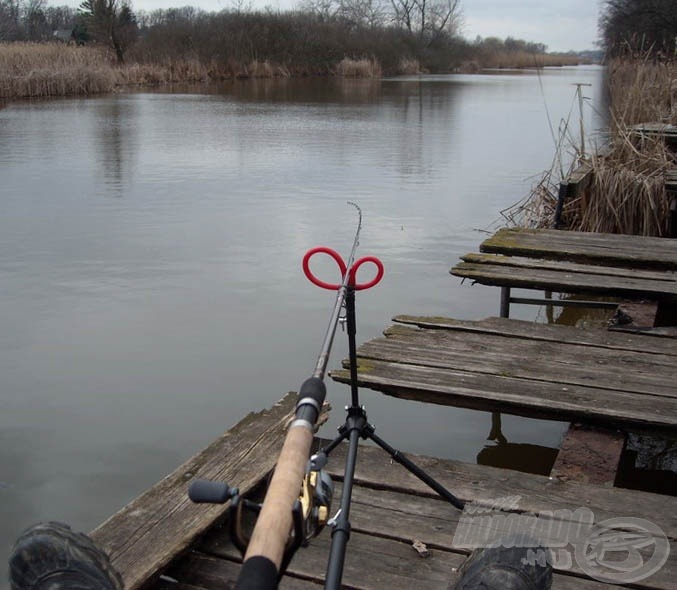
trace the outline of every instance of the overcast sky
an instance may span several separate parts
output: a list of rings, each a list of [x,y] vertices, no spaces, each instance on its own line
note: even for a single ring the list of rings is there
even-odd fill
[[[509,36],[530,41],[545,43],[550,51],[584,50],[593,48],[597,35],[597,22],[600,0],[460,0],[464,17],[463,35],[472,40],[478,35],[483,37],[496,36],[502,38]],[[234,7],[236,0],[132,0],[132,6],[137,10],[149,10],[189,5],[209,11],[219,10]],[[285,10],[297,5],[297,0],[250,0],[254,8],[271,7],[275,9]],[[81,0],[52,0],[49,4],[78,6]],[[245,6],[249,0],[244,0]]]

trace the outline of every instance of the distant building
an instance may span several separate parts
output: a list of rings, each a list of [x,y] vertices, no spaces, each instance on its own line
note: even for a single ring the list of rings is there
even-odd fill
[[[61,42],[68,43],[75,42],[75,37],[73,29],[58,29],[53,31],[53,39]]]

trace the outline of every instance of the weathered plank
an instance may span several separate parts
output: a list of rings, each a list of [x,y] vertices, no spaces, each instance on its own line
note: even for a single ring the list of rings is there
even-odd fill
[[[677,169],[672,169],[667,171],[666,172],[666,186],[667,190],[672,192],[677,191]]]
[[[594,514],[596,522],[623,516],[643,518],[657,524],[671,540],[677,540],[677,497],[588,484],[493,467],[406,453],[409,458],[458,497],[464,500],[490,503],[509,496],[519,496],[518,508],[520,512],[540,513],[548,510],[563,509],[574,511],[580,507],[588,507]],[[410,495],[412,503],[416,496],[437,498],[436,494],[424,483],[391,459],[389,455],[380,449],[369,445],[360,445],[356,471],[357,485],[378,490],[385,490]],[[341,478],[348,445],[339,445],[332,453],[326,469],[335,478]],[[447,512],[448,506],[441,501],[435,510],[431,508],[432,520],[421,520],[421,536],[430,539],[433,531],[428,525],[444,515],[453,520],[453,512]],[[442,535],[453,535],[453,525],[440,522]],[[379,434],[387,439],[387,432]],[[384,506],[388,505],[383,498]]]
[[[457,577],[457,570],[466,558],[464,554],[443,549],[439,545],[431,551],[429,558],[422,558],[417,555],[409,540],[405,542],[375,534],[363,534],[359,525],[359,516],[367,516],[369,524],[375,521],[355,504],[356,514],[352,520],[355,525],[348,545],[342,587],[358,590],[409,590],[413,588],[427,588],[445,590],[452,587]],[[317,538],[312,540],[309,546],[298,551],[280,585],[280,589],[297,587],[284,585],[298,583],[300,577],[308,583],[323,584],[329,551],[329,535],[326,530]],[[609,585],[587,579],[556,573],[553,577],[553,590],[609,590]],[[202,548],[220,556],[224,561],[238,559],[234,549],[226,539],[209,538]],[[191,572],[187,569],[185,576],[191,578]],[[217,586],[208,586],[209,590],[217,590]],[[373,515],[383,515],[384,511],[378,511]],[[420,514],[418,519],[425,518],[425,514]],[[390,512],[391,519],[397,513]],[[372,533],[383,527],[377,526]]]
[[[541,229],[503,228],[480,245],[480,252],[575,262],[589,264],[631,267],[648,269],[677,270],[677,240],[651,237]]]
[[[165,566],[224,515],[227,507],[216,505],[195,505],[187,498],[187,487],[194,477],[230,482],[238,486],[243,493],[253,487],[272,469],[277,458],[296,399],[295,394],[289,394],[269,410],[250,414],[204,450],[185,462],[176,470],[110,518],[91,533],[92,539],[110,555],[113,564],[123,577],[126,590],[135,590],[159,574]]]
[[[367,359],[394,361],[406,364],[453,369],[555,383],[565,385],[580,385],[673,398],[677,399],[674,384],[677,380],[677,367],[672,356],[638,352],[612,351],[608,349],[565,343],[536,342],[528,339],[508,338],[490,334],[466,334],[437,330],[422,330],[400,326],[394,326],[387,330],[385,338],[376,338],[358,347],[358,356]]]
[[[614,266],[601,266],[571,262],[564,260],[553,260],[521,257],[498,254],[476,253],[469,253],[460,257],[463,261],[474,264],[484,264],[494,266],[506,266],[521,269],[531,269],[550,270],[575,275],[595,276],[599,280],[607,280],[614,279],[619,282],[623,280],[629,284],[639,285],[645,281],[660,288],[664,283],[670,286],[677,286],[677,274],[673,271],[651,270]]]
[[[677,326],[651,327],[624,326],[620,325],[611,327],[609,329],[615,332],[631,334],[640,334],[643,336],[652,336],[658,338],[661,344],[665,343],[674,342],[677,338]]]
[[[397,315],[392,320],[396,322],[426,328],[485,334],[497,334],[508,337],[527,338],[535,341],[558,342],[586,345],[616,350],[640,351],[666,355],[677,356],[677,341],[658,341],[631,333],[625,334],[610,332],[606,330],[582,329],[570,326],[537,323],[529,321],[492,317],[477,321],[461,320],[443,317],[432,317],[405,315]]]
[[[496,375],[485,375],[468,371],[443,369],[361,358],[358,362],[358,386],[371,388],[399,398],[486,411],[496,411],[536,418],[569,421],[580,421],[631,429],[654,430],[673,434],[677,428],[677,418],[674,399],[603,390],[591,387],[558,384]],[[349,370],[332,371],[331,377],[339,382],[350,383]]]
[[[370,489],[358,486],[354,488],[351,516],[352,530],[373,536],[378,536],[410,543],[417,539],[425,543],[430,550],[440,549],[457,552],[469,551],[473,546],[471,539],[487,538],[492,541],[500,538],[509,532],[510,525],[498,519],[486,530],[486,521],[479,519],[473,521],[472,514],[460,512],[447,503],[436,498],[422,497],[407,493]],[[562,511],[557,514],[571,519],[564,521],[544,512],[538,518],[553,523],[546,538],[552,545],[573,553],[569,532],[578,521],[572,510],[569,516]],[[673,541],[670,560],[661,571],[639,583],[640,586],[672,590],[674,583],[673,573],[677,566],[676,545]],[[555,570],[565,574],[586,575],[573,558],[570,566],[564,559],[555,563]],[[519,505],[521,500],[516,500],[517,505],[511,512],[524,514]],[[650,556],[654,547],[648,547],[643,554]]]
[[[238,562],[208,555],[199,552],[193,551],[173,564],[169,572],[173,578],[181,581],[178,586],[168,584],[163,582],[154,587],[153,590],[190,590],[197,587],[206,590],[234,590],[241,567]],[[285,576],[279,584],[279,590],[317,590],[322,587],[319,583],[290,576]]]
[[[617,431],[586,426],[576,423],[572,423],[561,445],[560,451],[550,473],[552,477],[566,478],[584,483],[613,486],[626,438],[624,433]]]
[[[544,268],[507,264],[513,258],[505,257],[496,264],[469,262],[460,262],[449,271],[452,275],[469,279],[484,285],[575,293],[603,294],[612,297],[644,298],[657,300],[674,298],[677,294],[677,282],[651,280],[630,277],[601,275],[593,272],[570,272],[566,269],[558,270],[551,270]]]
[[[353,490],[351,509],[352,533],[347,552],[348,568],[343,584],[348,587],[373,589],[386,587],[405,588],[407,583],[419,587],[424,581],[431,581],[437,587],[437,575],[440,570],[435,562],[442,555],[451,567],[446,566],[441,569],[442,580],[452,581],[455,569],[468,551],[467,544],[473,528],[484,529],[486,522],[468,521],[469,514],[461,512],[437,498],[417,495],[413,489],[405,492],[367,488],[357,485]],[[224,530],[214,530],[206,536],[198,549],[211,557],[193,554],[168,573],[183,581],[214,587],[213,583],[205,583],[206,579],[224,581],[220,571],[234,569],[232,563],[225,566],[215,561],[216,557],[235,562],[239,560],[239,555],[230,542]],[[300,550],[292,562],[285,580],[292,583],[298,576],[321,584],[328,559],[329,541],[328,530],[312,541],[309,548]],[[569,565],[561,558],[556,564],[553,588],[580,588],[580,584],[591,584],[587,588],[601,588],[606,586],[601,583],[570,576],[585,576],[575,560]],[[569,515],[563,510],[553,519],[548,513],[538,516],[553,523],[548,539],[564,546],[568,545],[571,523],[579,523],[573,509]],[[640,588],[672,589],[672,573],[677,555],[663,569],[636,586]],[[423,541],[431,551],[431,557],[427,559],[418,558],[410,546],[415,539]],[[476,531],[491,535],[492,539],[507,531],[508,524],[497,522],[490,531]],[[330,471],[338,478],[336,455],[332,455]],[[379,487],[392,485],[393,480],[381,480]],[[341,485],[336,483],[336,497],[341,493]],[[517,505],[521,504],[521,497],[515,496]],[[397,559],[397,566],[393,568],[393,556]],[[457,529],[463,517],[463,529]],[[569,517],[573,520],[564,522],[560,519]],[[430,569],[420,567],[433,565],[432,574]],[[549,510],[561,507],[551,504]],[[571,553],[572,546],[564,548]]]
[[[410,543],[368,535],[352,531],[343,573],[343,587],[363,590],[381,590],[385,588],[392,590],[407,590],[424,587],[432,589],[446,590],[456,570],[464,560],[464,555],[443,551],[435,551],[431,557],[426,559],[420,558]],[[325,575],[329,549],[330,535],[326,531],[311,542],[309,546],[298,551],[288,568],[289,575],[321,583]],[[209,535],[200,549],[212,555],[232,560],[239,559],[239,554],[224,535]]]

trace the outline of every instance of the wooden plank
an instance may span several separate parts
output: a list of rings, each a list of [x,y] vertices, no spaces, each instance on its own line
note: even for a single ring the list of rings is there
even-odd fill
[[[561,445],[560,451],[550,473],[551,477],[564,478],[584,483],[613,486],[626,438],[624,433],[612,430],[596,428],[576,423],[572,423]]]
[[[560,271],[498,264],[497,265],[460,262],[449,271],[452,275],[469,279],[484,285],[543,290],[567,293],[600,294],[612,297],[644,298],[657,300],[674,298],[677,294],[677,283],[662,281],[616,277],[604,277],[591,273],[569,273],[564,270]]]
[[[677,274],[673,271],[648,270],[615,266],[601,266],[571,262],[563,260],[552,260],[522,257],[518,256],[508,256],[500,254],[469,253],[461,257],[463,261],[474,264],[480,264],[515,267],[521,269],[528,269],[551,270],[575,275],[580,274],[588,276],[592,275],[598,277],[598,280],[613,278],[618,281],[631,279],[635,285],[635,281],[647,281],[660,287],[664,283],[672,286],[677,285]]]
[[[464,370],[474,372],[556,383],[563,385],[580,385],[677,399],[674,384],[677,380],[677,369],[673,357],[641,352],[624,352],[566,343],[537,342],[527,339],[507,338],[496,335],[461,334],[447,331],[414,329],[402,326],[394,326],[387,330],[385,338],[376,338],[361,345],[357,350],[360,358],[391,361],[422,366]]]
[[[623,266],[648,269],[677,270],[677,240],[639,236],[566,231],[560,230],[503,228],[480,245],[480,252],[568,261],[581,263],[614,266]]]
[[[594,485],[505,469],[407,453],[410,459],[458,497],[464,500],[489,503],[505,497],[519,496],[519,511],[538,513],[550,510],[565,509],[573,511],[582,506],[590,509],[594,514],[596,522],[623,516],[642,518],[656,523],[670,539],[677,540],[677,497]],[[390,458],[388,454],[378,448],[364,444],[359,449],[356,473],[357,485],[377,490],[381,489],[410,495],[412,499],[416,496],[438,498],[428,486]],[[334,478],[340,478],[345,461],[347,444],[338,446],[332,453],[326,469]],[[421,524],[421,537],[430,537],[431,531],[424,519]],[[453,529],[442,522],[441,534],[452,535]],[[387,432],[378,434],[387,439]],[[434,517],[439,517],[439,512],[433,512]]]
[[[198,586],[187,584],[180,583],[175,581],[163,578],[156,583],[148,587],[154,590],[209,590],[203,586]],[[224,588],[230,588],[228,585]]]
[[[666,171],[666,189],[671,192],[677,191],[677,169],[673,169]]]
[[[457,570],[465,560],[465,553],[444,550],[439,545],[430,552],[430,557],[424,559],[418,556],[408,540],[404,542],[386,536],[360,533],[359,517],[366,516],[371,523],[375,521],[355,503],[356,513],[352,520],[355,524],[347,549],[342,587],[358,590],[410,590],[414,588],[425,588],[445,590],[452,587],[457,578]],[[298,551],[280,585],[281,590],[291,587],[284,584],[297,583],[302,578],[306,583],[323,584],[329,552],[329,532],[325,531],[310,542],[309,546]],[[609,585],[587,579],[556,573],[553,577],[553,590],[609,590]],[[208,537],[201,548],[222,558],[224,562],[238,559],[237,553],[225,537],[217,535]],[[389,510],[389,523],[398,515]],[[426,514],[419,514],[417,520],[426,519]],[[384,511],[377,511],[373,515],[384,515]],[[209,585],[209,589],[217,590],[217,586]],[[222,584],[219,588],[231,588]],[[185,574],[191,578],[191,571]]]
[[[422,559],[413,548],[410,543],[368,535],[353,531],[351,535],[343,573],[343,587],[352,588],[359,590],[411,590],[411,588],[424,588],[446,590],[456,570],[464,560],[464,555],[443,551],[435,551],[430,558]],[[288,571],[289,575],[320,583],[324,580],[329,550],[330,536],[326,531],[304,548],[299,550],[290,564]],[[233,560],[239,559],[239,554],[229,542],[227,536],[219,535],[206,538],[201,550],[215,556]]]
[[[412,493],[373,489],[358,486],[353,489],[351,508],[351,520],[352,530],[375,536],[411,543],[416,539],[421,540],[433,552],[438,549],[457,552],[469,552],[469,537],[481,538],[480,534],[489,532],[475,530],[483,527],[486,522],[471,522],[471,514],[459,511],[440,499],[417,496]],[[571,510],[571,520],[564,521],[546,514],[540,514],[539,519],[553,523],[548,539],[553,545],[564,548],[573,555],[573,546],[569,544],[568,534],[572,525],[578,523]],[[674,573],[677,568],[677,544],[673,540],[670,561],[658,572],[637,585],[668,590],[674,588]],[[562,559],[555,564],[554,570],[563,574],[586,576],[574,559],[569,567]],[[509,532],[510,525],[497,520],[498,524],[492,522],[491,540],[499,539]],[[524,514],[519,505],[521,500],[517,500],[512,512]],[[649,558],[654,547],[647,547],[644,554]],[[340,473],[335,473],[335,477],[340,477]],[[556,506],[549,509],[555,511]]]
[[[427,580],[428,572],[419,573],[420,566],[428,564],[445,554],[451,565],[450,574],[463,561],[463,554],[468,554],[468,534],[472,534],[474,528],[486,527],[486,522],[472,522],[470,513],[458,511],[447,503],[435,497],[422,496],[411,490],[374,489],[357,485],[353,490],[351,509],[352,536],[348,546],[347,559],[353,562],[352,572],[363,575],[344,579],[345,586],[369,589],[395,584],[395,588],[406,588],[406,582],[420,588],[420,580]],[[312,540],[309,548],[301,549],[292,561],[286,581],[291,575],[322,583],[329,553],[329,531],[325,530],[318,538]],[[568,537],[572,522],[578,524],[578,514],[573,510],[567,515],[563,507],[551,503],[548,511],[561,510],[554,516],[540,511],[539,518],[553,523],[549,540],[572,552]],[[230,542],[224,530],[215,530],[206,536],[199,550],[212,556],[234,561],[239,561],[239,555]],[[573,558],[570,566],[561,559],[556,563],[554,588],[578,588],[583,579],[576,577],[585,575]],[[677,552],[673,550],[671,559],[665,567],[650,578],[637,584],[639,588],[672,589]],[[182,573],[175,568],[169,574],[182,580],[197,580],[204,585],[203,574],[197,577],[194,572],[196,565],[192,563],[181,565]],[[345,450],[340,448],[331,458],[329,470],[335,478],[340,479],[340,459],[345,457]],[[423,560],[415,555],[410,545],[417,539],[425,543],[431,552],[431,558]],[[389,578],[393,566],[389,558],[396,555],[407,574],[405,580]],[[390,478],[381,481],[378,487],[400,486],[399,469],[388,471]],[[510,525],[498,521],[491,533],[491,538],[500,538]],[[519,506],[523,500],[517,494],[515,512],[523,513]],[[210,564],[208,576],[221,566],[214,562]],[[602,588],[602,584],[588,579],[591,588]],[[341,484],[336,483],[336,498],[341,492]],[[369,452],[368,461],[379,459]],[[363,459],[360,450],[358,466]],[[497,496],[491,500],[497,500],[504,496]],[[619,510],[616,516],[624,514]],[[459,523],[464,527],[459,531]]]
[[[274,467],[297,397],[291,393],[269,410],[250,414],[204,450],[185,462],[176,470],[110,518],[91,533],[92,539],[108,553],[115,568],[122,574],[126,590],[134,590],[149,582],[178,554],[187,549],[196,538],[224,516],[227,507],[218,505],[195,505],[187,498],[187,487],[194,477],[235,483],[243,493],[257,484]]]
[[[236,581],[241,568],[241,563],[193,551],[170,567],[169,575],[180,581],[179,587],[170,586],[163,584],[156,586],[153,590],[182,590],[182,585],[191,588],[197,587],[206,590],[234,590]],[[279,590],[318,590],[322,587],[319,583],[290,576],[285,576],[279,584]]]
[[[463,371],[408,365],[394,362],[359,359],[358,384],[399,398],[486,411],[496,411],[542,419],[588,422],[599,425],[673,434],[677,428],[677,416],[674,399],[612,391],[583,386],[564,386],[552,383]],[[345,369],[331,372],[331,378],[343,383],[350,383],[350,372]]]
[[[666,355],[677,356],[677,342],[667,341],[658,341],[638,335],[616,333],[605,330],[583,329],[571,326],[537,323],[530,321],[493,317],[477,321],[461,320],[451,318],[404,315],[397,315],[392,320],[396,322],[426,328],[463,332],[471,332],[483,334],[499,334],[507,337],[528,338],[537,341],[573,343],[617,350],[640,351]]]
[[[617,333],[640,334],[643,336],[651,336],[659,338],[661,343],[674,341],[677,337],[677,326],[655,327],[647,327],[625,326],[620,325],[608,328]]]

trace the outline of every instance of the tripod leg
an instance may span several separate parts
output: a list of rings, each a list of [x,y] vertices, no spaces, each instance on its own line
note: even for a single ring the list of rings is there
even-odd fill
[[[374,433],[373,429],[367,430],[364,435],[372,440],[390,455],[394,460],[400,464],[426,484],[444,499],[460,510],[463,510],[465,503],[450,492],[443,486],[399,451],[395,449]]]
[[[331,537],[331,543],[325,583],[325,590],[340,590],[347,545],[350,535],[351,526],[349,520],[351,503],[359,440],[366,422],[362,412],[356,411],[350,413],[347,419],[345,428],[349,433],[349,447],[344,470],[343,488],[340,509],[335,517]]]

